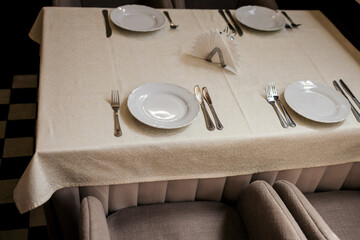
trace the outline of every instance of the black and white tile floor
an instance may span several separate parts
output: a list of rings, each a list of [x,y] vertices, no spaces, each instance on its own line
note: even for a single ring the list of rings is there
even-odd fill
[[[38,75],[14,75],[11,81],[6,82],[0,85],[0,240],[19,240],[48,239],[47,230],[43,209],[44,208],[40,207],[34,210],[20,215],[13,200],[13,191],[19,179],[30,161],[34,151],[37,102],[37,97]]]

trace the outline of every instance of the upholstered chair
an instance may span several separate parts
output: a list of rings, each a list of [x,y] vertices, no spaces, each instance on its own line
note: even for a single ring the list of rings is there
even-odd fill
[[[173,3],[174,8],[178,8],[199,9],[236,9],[242,6],[251,5],[255,5],[267,7],[273,9],[278,9],[278,4],[277,6],[276,0],[222,0],[172,0],[172,5]]]
[[[236,0],[238,1],[230,0],[53,0],[53,6],[74,7],[107,7],[111,8],[129,4],[138,4],[145,5],[156,8],[177,8],[200,9],[216,9],[221,8],[226,9],[236,9],[242,6],[251,5],[257,5],[267,7],[273,9],[277,9],[278,7],[276,0]]]
[[[281,198],[300,226],[302,230],[308,239],[360,239],[360,193],[359,189],[355,190],[343,190],[307,193],[303,194],[295,185],[287,181],[281,180],[274,183],[273,187]]]
[[[241,195],[235,205],[214,201],[198,201],[178,202],[144,205],[124,208],[106,215],[103,204],[95,197],[89,196],[82,199],[80,211],[80,239],[89,240],[102,239],[100,240],[117,239],[208,239],[306,239],[299,226],[280,198],[269,184],[263,181],[255,181],[249,185]]]

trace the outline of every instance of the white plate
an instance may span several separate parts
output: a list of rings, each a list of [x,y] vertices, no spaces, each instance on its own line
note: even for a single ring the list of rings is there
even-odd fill
[[[118,7],[111,12],[110,17],[113,23],[120,27],[131,31],[144,32],[154,31],[159,29],[163,27],[166,22],[165,18],[162,13],[157,10],[153,8],[141,5],[137,5],[126,5]]]
[[[291,108],[296,112],[304,117],[318,122],[329,123],[333,123],[343,121],[347,117],[350,112],[350,106],[348,102],[340,93],[333,89],[320,83],[313,83],[310,81],[299,81],[288,86],[285,90],[284,96],[286,101]]]
[[[158,128],[169,129],[181,128],[189,124],[196,119],[199,113],[200,109],[199,103],[195,96],[187,90],[177,85],[166,83],[151,83],[147,84],[144,84],[132,91],[128,98],[128,107],[132,115],[137,119],[147,125]]]
[[[281,15],[281,14],[271,9],[265,7],[257,6],[245,6],[237,9],[235,13],[235,16],[238,21],[247,26],[254,29],[264,31],[275,31],[284,28],[285,24],[286,24],[285,20]]]

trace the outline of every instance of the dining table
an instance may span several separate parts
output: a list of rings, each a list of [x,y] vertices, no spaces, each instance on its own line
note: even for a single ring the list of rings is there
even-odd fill
[[[325,16],[320,10],[292,10],[286,11],[300,26],[292,29],[282,28],[275,31],[260,31],[240,24],[244,35],[235,35],[233,42],[238,56],[236,73],[229,71],[216,62],[211,62],[191,55],[195,40],[202,34],[226,29],[226,23],[217,10],[179,9],[166,9],[179,27],[171,29],[168,22],[160,28],[153,31],[133,31],[122,28],[109,19],[112,35],[106,37],[106,28],[102,8],[44,7],[39,13],[29,33],[30,38],[40,45],[40,62],[35,153],[14,190],[14,200],[20,213],[24,213],[44,204],[57,190],[70,187],[121,184],[169,180],[214,178],[292,169],[317,167],[360,162],[360,125],[351,112],[343,119],[332,123],[314,121],[299,114],[288,105],[284,93],[289,86],[300,81],[318,83],[333,89],[333,81],[344,80],[354,94],[360,97],[360,53]],[[206,87],[210,94],[214,108],[224,128],[210,131],[206,128],[203,115],[200,109],[188,125],[170,129],[150,126],[132,115],[129,98],[133,91],[145,84],[175,84],[193,95],[195,86]],[[266,101],[265,90],[268,82],[275,82],[281,100],[297,127],[283,128],[271,105]],[[120,103],[119,117],[122,134],[119,138],[114,136],[114,122],[111,95],[111,90],[118,90]],[[116,9],[107,8],[109,15]],[[157,9],[161,14],[164,9]]]

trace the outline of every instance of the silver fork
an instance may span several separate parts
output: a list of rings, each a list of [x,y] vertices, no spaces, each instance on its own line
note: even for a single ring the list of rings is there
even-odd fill
[[[265,90],[267,102],[272,105],[274,109],[277,114],[282,126],[282,127],[287,128],[288,126],[288,125],[285,120],[282,116],[278,108],[275,103],[275,100],[271,93],[271,86],[267,85]]]
[[[118,90],[112,90],[111,93],[111,106],[114,111],[114,136],[119,137],[122,135],[122,132],[120,127],[119,118],[118,112],[120,107],[119,98],[119,94]]]
[[[277,93],[276,87],[274,82],[270,82],[269,84],[271,87],[271,95],[274,97],[275,101],[279,103],[284,114],[288,124],[289,124],[290,127],[296,127],[296,125],[294,121],[292,119],[283,105]]]

